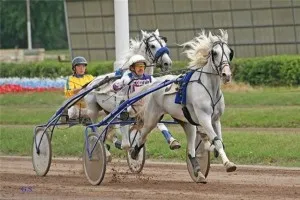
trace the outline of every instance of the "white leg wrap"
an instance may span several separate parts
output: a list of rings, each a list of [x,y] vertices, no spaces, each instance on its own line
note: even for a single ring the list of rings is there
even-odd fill
[[[121,126],[120,128],[122,135],[122,141],[121,148],[126,150],[130,148],[129,135],[129,126],[127,125],[125,126]]]
[[[215,140],[214,143],[216,149],[219,153],[220,157],[221,156],[223,164],[225,164],[230,161],[229,160],[227,157],[225,152],[223,148],[223,144],[222,144],[221,140]]]
[[[135,112],[131,106],[130,105],[127,109],[128,112],[130,117],[135,117],[136,113]]]
[[[68,114],[69,118],[74,118],[72,119],[77,118],[79,117],[79,109],[75,106],[73,106],[68,109]]]
[[[157,128],[161,131],[168,131],[167,127],[162,123],[158,123],[157,126]]]
[[[105,144],[104,147],[105,145],[106,159],[107,162],[111,162],[112,158],[111,154],[107,148]]]

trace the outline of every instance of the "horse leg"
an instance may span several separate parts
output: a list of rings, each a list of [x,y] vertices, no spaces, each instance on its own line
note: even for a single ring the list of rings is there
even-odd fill
[[[72,106],[68,109],[68,113],[69,119],[75,119],[79,117],[79,110],[75,104],[74,106]]]
[[[148,106],[144,108],[147,110],[151,110],[152,112],[145,114],[143,120],[144,120],[144,124],[140,132],[141,133],[141,137],[139,139],[137,144],[131,151],[131,158],[136,160],[140,151],[143,147],[145,142],[146,142],[147,135],[154,129],[159,121],[160,117],[163,114],[160,110],[159,112],[160,107],[157,104],[153,103],[155,101],[151,101],[152,103],[152,105],[148,105]]]
[[[98,104],[95,97],[92,95],[88,95],[85,97],[85,101],[87,105],[87,114],[91,120],[93,124],[96,123],[99,116],[99,111],[101,111],[101,107]],[[107,162],[111,162],[112,158],[112,156],[109,150],[107,145],[105,143],[104,147],[105,147],[106,156],[106,160]],[[112,127],[108,127],[108,131],[107,135],[109,135],[112,129],[110,128]],[[95,131],[98,132],[98,130]]]
[[[151,130],[155,128],[155,123],[151,126],[145,126],[145,124],[141,130],[141,136],[138,141],[138,142],[135,146],[131,151],[131,158],[135,160],[138,158],[138,155],[141,149],[143,148],[146,141],[147,136],[151,131]]]
[[[209,138],[205,132],[205,131],[202,126],[197,126],[197,134],[199,134],[203,143],[204,143],[204,149],[208,151],[213,151],[214,147],[213,149],[212,146],[209,140]]]
[[[207,114],[201,113],[197,113],[197,116],[199,121],[205,130],[205,131],[209,137],[215,147],[215,148],[221,157],[223,164],[225,167],[227,172],[232,172],[236,170],[236,165],[230,161],[229,161],[223,147],[223,143],[221,139],[221,138],[218,137],[212,125],[211,116]],[[220,123],[219,124],[220,126]]]
[[[217,119],[216,121],[212,123],[212,127],[213,125],[214,130],[217,135],[221,140],[222,141],[223,141],[222,137],[221,126],[220,119]]]
[[[217,137],[223,142],[221,130],[221,124],[219,119],[218,119],[212,123],[212,125],[216,134],[217,134]],[[215,149],[214,150],[214,156],[217,158],[219,156],[219,152]],[[223,143],[223,148],[225,151],[225,147]]]
[[[202,180],[205,180],[205,176],[201,173],[200,169],[200,165],[197,159],[196,158],[195,152],[196,146],[195,147],[196,133],[196,128],[195,126],[188,123],[183,123],[185,124],[181,124],[185,132],[187,137],[187,139],[188,145],[187,143],[188,151],[188,157],[193,167],[194,173],[196,177],[200,176]]]
[[[130,147],[129,136],[129,132],[130,126],[128,125],[122,125],[121,124],[120,129],[122,136],[121,148],[124,150],[128,150]]]
[[[98,104],[96,100],[97,99],[95,99],[91,97],[90,96],[87,100],[85,97],[85,101],[87,104],[87,114],[93,123],[96,123],[99,116],[99,112],[101,109],[101,108]]]
[[[178,149],[181,147],[180,143],[174,138],[167,128],[163,123],[159,123],[158,122],[157,127],[161,132],[165,138],[167,142],[168,143],[171,150]]]

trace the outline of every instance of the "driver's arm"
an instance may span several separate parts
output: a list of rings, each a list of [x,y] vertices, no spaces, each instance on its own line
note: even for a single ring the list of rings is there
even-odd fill
[[[123,76],[122,78],[115,81],[112,85],[112,90],[114,91],[118,91],[122,89],[123,87],[129,84],[131,80],[129,76]]]

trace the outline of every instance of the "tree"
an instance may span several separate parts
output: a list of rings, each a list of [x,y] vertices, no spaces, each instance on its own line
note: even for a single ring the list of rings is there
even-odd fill
[[[65,25],[65,21],[63,0],[30,0],[31,19],[31,23],[32,37],[33,48],[38,48],[42,47],[46,49],[60,49],[68,47],[67,41],[67,37]],[[1,38],[0,47],[3,48],[27,48],[27,30],[26,7],[26,0],[0,0],[0,40]]]

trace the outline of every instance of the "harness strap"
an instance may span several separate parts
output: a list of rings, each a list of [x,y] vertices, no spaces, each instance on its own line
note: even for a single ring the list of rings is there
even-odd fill
[[[185,117],[189,122],[191,124],[197,126],[201,125],[196,123],[196,121],[195,123],[191,117],[190,112],[189,112],[187,107],[185,106],[183,106],[182,109],[183,113]]]

